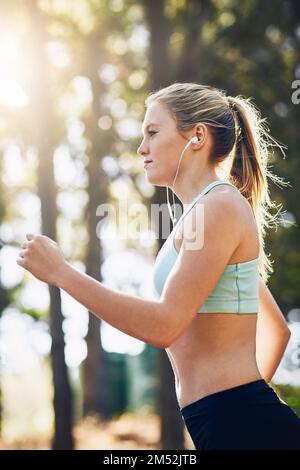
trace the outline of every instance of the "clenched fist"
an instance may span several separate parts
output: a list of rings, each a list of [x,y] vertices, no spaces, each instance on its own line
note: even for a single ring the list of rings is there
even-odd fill
[[[21,247],[22,249],[16,262],[22,267],[33,274],[38,279],[46,283],[59,286],[59,280],[62,273],[68,264],[58,244],[48,237],[43,235],[35,235],[30,233],[26,235],[27,240],[22,243]]]

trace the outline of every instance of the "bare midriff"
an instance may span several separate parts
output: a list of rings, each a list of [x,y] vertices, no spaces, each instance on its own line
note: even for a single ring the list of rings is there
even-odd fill
[[[166,351],[170,360],[175,375],[177,400],[181,408],[202,398],[213,393],[227,389],[262,378],[257,367],[255,349],[257,314],[201,313],[196,316],[181,335]]]

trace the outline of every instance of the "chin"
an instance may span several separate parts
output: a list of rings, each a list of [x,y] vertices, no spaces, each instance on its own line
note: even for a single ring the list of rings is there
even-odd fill
[[[161,187],[166,187],[168,184],[168,182],[164,179],[158,176],[159,175],[154,175],[146,174],[146,179],[151,185]]]

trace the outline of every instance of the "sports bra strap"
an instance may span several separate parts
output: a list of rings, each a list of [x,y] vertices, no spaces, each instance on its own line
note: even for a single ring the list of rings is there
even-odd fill
[[[206,194],[214,187],[221,184],[226,184],[232,186],[236,188],[233,184],[225,180],[216,180],[212,182],[201,191],[192,201],[192,202],[185,207],[182,214],[174,228],[174,236],[177,229],[184,218],[190,211],[199,200],[203,196]]]

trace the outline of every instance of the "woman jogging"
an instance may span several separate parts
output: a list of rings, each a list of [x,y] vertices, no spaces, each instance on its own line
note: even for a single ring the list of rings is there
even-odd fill
[[[277,368],[290,337],[290,331],[280,310],[266,285],[271,266],[264,252],[264,235],[271,219],[269,209],[273,205],[268,192],[268,178],[277,179],[267,169],[268,146],[275,143],[268,135],[258,112],[250,101],[242,97],[228,97],[222,90],[193,83],[176,83],[150,94],[146,101],[147,108],[143,125],[143,138],[137,153],[144,159],[146,176],[151,184],[172,189],[184,206],[183,212],[156,258],[154,269],[154,283],[157,299],[146,300],[107,288],[91,277],[74,269],[65,259],[57,244],[47,237],[28,233],[17,262],[39,279],[63,289],[97,316],[125,333],[157,347],[166,349],[175,374],[177,399],[186,426],[197,449],[300,449],[300,419],[268,384]]]

